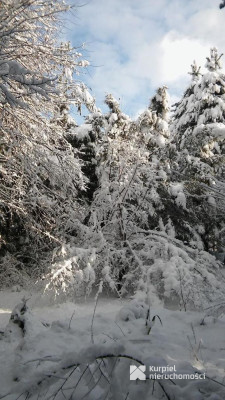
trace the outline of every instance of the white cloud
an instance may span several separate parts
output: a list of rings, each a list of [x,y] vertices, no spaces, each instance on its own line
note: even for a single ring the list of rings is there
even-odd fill
[[[162,51],[160,74],[160,81],[163,81],[167,83],[178,82],[185,76],[190,69],[190,63],[195,59],[198,65],[205,65],[205,58],[208,53],[209,49],[208,45],[203,44],[198,40],[183,36],[182,36],[176,32],[170,32],[166,35],[165,35],[160,44]]]
[[[99,105],[107,92],[112,92],[114,96],[122,98],[124,106],[134,115],[138,109],[143,108],[156,87],[165,83],[170,87],[171,96],[175,97],[184,90],[189,78],[187,74],[194,59],[204,66],[205,58],[208,54],[210,45],[216,46],[223,52],[225,45],[225,12],[218,9],[219,0],[122,0],[93,0],[79,10],[79,22],[76,26],[76,32],[73,41],[75,45],[84,40],[89,43],[89,59],[93,64],[98,66],[90,69],[90,76],[86,75],[86,83],[92,88]]]

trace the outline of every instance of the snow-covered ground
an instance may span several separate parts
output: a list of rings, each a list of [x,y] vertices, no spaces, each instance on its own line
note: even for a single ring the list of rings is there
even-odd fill
[[[218,400],[225,400],[225,316],[215,319],[210,316],[205,318],[205,324],[200,324],[205,314],[200,312],[168,310],[162,307],[152,308],[146,329],[146,305],[132,300],[122,300],[114,298],[99,297],[94,316],[95,302],[93,298],[82,303],[77,301],[58,304],[51,304],[50,300],[37,294],[33,295],[23,292],[11,292],[1,291],[0,296],[0,328],[1,332],[0,349],[0,399],[13,400],[19,399],[92,400],[108,399],[115,400],[147,399],[201,400],[205,399]],[[148,367],[152,367],[152,374],[161,372],[159,368],[167,367],[167,373],[186,374],[205,374],[205,379],[169,379],[138,381],[130,381],[130,365],[140,366],[142,362],[147,367],[146,372],[148,378]],[[29,308],[22,317],[25,322],[24,334],[18,324],[9,321],[11,312],[23,297],[30,298],[27,303]],[[158,315],[153,323],[151,318]],[[150,334],[146,333],[151,327]]]

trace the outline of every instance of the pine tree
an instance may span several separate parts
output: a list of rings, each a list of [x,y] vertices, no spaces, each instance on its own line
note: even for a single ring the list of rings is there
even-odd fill
[[[201,237],[204,233],[204,224],[199,222],[199,215],[195,218],[193,213],[189,211],[189,200],[183,179],[171,181],[170,159],[171,151],[175,146],[166,139],[166,145],[160,147],[155,143],[150,149],[148,131],[152,132],[152,122],[149,127],[133,121],[120,110],[119,103],[109,94],[106,99],[110,109],[108,113],[90,116],[91,125],[86,127],[85,136],[93,131],[101,133],[101,139],[98,143],[98,160],[96,170],[98,185],[93,194],[93,199],[87,212],[86,226],[80,224],[76,232],[76,238],[63,248],[65,256],[55,264],[50,277],[50,284],[58,290],[63,283],[63,290],[72,294],[90,293],[92,287],[101,282],[111,290],[119,292],[121,295],[132,294],[143,300],[150,294],[152,299],[163,300],[166,304],[172,302],[179,303],[181,308],[186,310],[190,307],[202,307],[220,295],[224,295],[224,278],[218,264],[212,256],[205,252]],[[79,134],[84,135],[84,125]],[[216,283],[218,292],[213,291]]]
[[[148,109],[142,113],[139,117],[138,122],[141,132],[145,134],[148,139],[149,143],[148,144],[149,150],[155,151],[157,146],[159,148],[164,147],[169,137],[169,129],[168,125],[169,119],[169,110],[170,112],[169,103],[169,99],[166,85],[161,88],[158,88],[157,92],[152,98],[149,105]]]
[[[66,134],[66,137],[68,141],[76,151],[77,156],[81,162],[81,169],[83,174],[87,181],[85,189],[80,192],[79,196],[81,200],[86,201],[90,204],[93,199],[94,193],[98,186],[97,168],[98,160],[98,145],[101,140],[101,133],[102,115],[100,109],[94,113],[92,113],[86,117],[85,123],[79,126],[74,125],[70,127]]]
[[[195,226],[200,225],[203,227],[201,236],[206,250],[215,250],[219,247],[223,247],[223,239],[224,221],[222,217],[225,205],[224,190],[224,169],[225,129],[225,110],[224,106],[225,96],[225,77],[221,69],[221,56],[219,56],[216,48],[212,48],[206,64],[207,72],[200,77],[199,69],[192,65],[192,83],[185,93],[180,103],[176,105],[173,122],[171,127],[173,138],[172,147],[176,147],[177,154],[174,158],[175,162],[171,163],[173,172],[173,181],[182,181],[187,195],[190,210],[192,210],[193,219]]]
[[[92,200],[93,194],[97,184],[97,181],[95,171],[95,149],[98,136],[92,126],[97,124],[91,121],[101,114],[100,110],[96,108],[95,100],[84,83],[76,82],[73,78],[74,69],[67,67],[63,72],[59,79],[60,89],[60,93],[58,97],[58,102],[56,106],[52,123],[58,125],[62,131],[63,135],[73,148],[75,155],[81,162],[81,168],[86,184],[78,193],[78,200],[83,204],[85,200],[89,202]],[[82,105],[86,107],[90,114],[86,118],[86,122],[79,126],[71,114],[75,106],[80,113]]]

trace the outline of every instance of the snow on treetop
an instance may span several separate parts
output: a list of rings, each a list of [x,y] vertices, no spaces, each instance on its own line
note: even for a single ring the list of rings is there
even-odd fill
[[[218,51],[216,47],[214,47],[210,49],[210,57],[207,57],[206,67],[209,71],[217,71],[217,70],[222,68],[221,62],[220,60],[223,54],[222,53],[219,57],[218,52]]]
[[[192,65],[191,66],[191,72],[188,73],[192,76],[192,81],[195,82],[197,82],[202,74],[200,72],[201,67],[198,67],[196,61],[194,60]]]

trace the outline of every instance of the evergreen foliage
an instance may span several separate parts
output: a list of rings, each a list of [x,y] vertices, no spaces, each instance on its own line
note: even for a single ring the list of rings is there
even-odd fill
[[[104,100],[110,111],[102,113],[84,84],[74,81],[74,75],[88,64],[70,43],[58,43],[56,35],[61,13],[69,9],[63,0],[51,1],[3,0],[0,10],[0,96],[1,130],[0,155],[1,160],[0,183],[1,283],[5,286],[15,284],[25,285],[36,278],[57,293],[77,296],[91,293],[97,284],[120,295],[134,295],[143,300],[149,295],[153,301],[163,301],[167,304],[175,303],[184,309],[204,306],[219,296],[224,296],[225,278],[222,265],[212,254],[223,253],[225,225],[224,215],[225,203],[224,159],[225,140],[225,76],[222,70],[221,57],[216,48],[212,48],[206,63],[206,74],[194,62],[191,67],[191,81],[182,98],[176,105],[171,118],[167,86],[159,87],[146,109],[135,121],[121,111],[119,102],[109,93]],[[75,106],[80,112],[83,104],[88,111],[85,121],[80,127],[71,115],[71,107]]]
[[[199,225],[202,232],[199,232],[205,248],[208,251],[217,251],[224,246],[224,238],[223,234],[224,228],[224,162],[225,118],[224,110],[225,92],[225,77],[221,69],[221,56],[218,55],[217,49],[212,48],[206,64],[207,72],[200,76],[198,68],[193,64],[191,73],[193,78],[191,84],[180,101],[176,106],[171,127],[172,137],[171,147],[176,149],[173,155],[172,167],[173,173],[172,179],[182,183],[187,197],[188,207],[191,211],[190,216],[195,222],[192,226],[199,231]]]
[[[167,304],[174,302],[184,309],[203,306],[214,300],[224,292],[224,276],[218,262],[207,251],[212,235],[208,238],[204,221],[204,208],[196,206],[196,198],[202,199],[202,194],[193,193],[199,189],[202,177],[194,174],[195,186],[186,174],[182,172],[183,160],[180,156],[179,139],[180,132],[176,128],[176,112],[173,120],[170,140],[166,87],[158,90],[150,103],[150,107],[135,121],[131,121],[129,117],[121,112],[118,102],[110,94],[105,97],[110,111],[104,115],[100,113],[89,118],[86,128],[89,132],[96,131],[96,120],[101,137],[97,144],[98,150],[95,163],[98,185],[88,211],[88,218],[84,220],[88,227],[81,227],[75,241],[71,241],[66,251],[63,262],[58,258],[49,277],[49,287],[60,288],[60,280],[65,274],[68,278],[64,287],[66,293],[77,294],[88,293],[100,279],[108,287],[121,295],[133,294],[140,299],[144,300],[148,292],[152,301],[163,301]],[[184,105],[189,104],[189,97],[193,95],[200,74],[199,69],[193,64],[193,81],[184,96]],[[183,100],[178,106],[182,111],[181,116],[185,115]],[[86,132],[84,124],[80,132]],[[215,212],[211,218],[215,224]],[[76,132],[79,138],[79,127]],[[172,171],[176,164],[176,172]],[[216,284],[217,292],[213,289]]]

